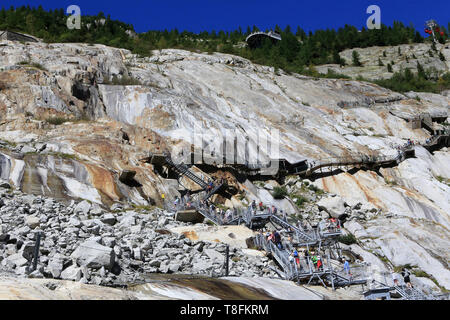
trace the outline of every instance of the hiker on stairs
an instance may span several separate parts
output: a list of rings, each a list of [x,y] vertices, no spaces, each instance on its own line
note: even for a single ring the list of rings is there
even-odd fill
[[[273,231],[273,240],[276,246],[281,250],[283,250],[283,246],[281,240],[281,236],[277,231]]]
[[[323,271],[323,264],[322,260],[320,256],[317,256],[317,267],[318,271]]]
[[[294,264],[294,259],[295,261],[294,256],[294,255],[293,251],[292,251],[289,256],[288,259],[290,263],[290,264]]]
[[[297,267],[301,267],[300,264],[299,256],[297,250],[294,248],[290,254],[289,256],[289,260],[292,264],[295,260],[295,262],[297,266]]]
[[[396,273],[394,271],[392,274],[392,279],[394,283],[394,286],[398,286],[399,285],[399,281]]]
[[[350,267],[349,262],[348,260],[344,258],[344,269],[345,273],[347,276],[351,275],[350,271]]]
[[[282,214],[283,220],[287,222],[287,216],[285,211],[281,210],[280,211],[281,216]]]
[[[277,211],[277,209],[273,204],[272,206],[271,213],[272,215],[276,215]]]
[[[314,268],[314,271],[317,271],[317,267],[318,259],[314,252],[310,253],[312,254],[311,260],[313,264]]]
[[[403,268],[401,274],[407,287],[407,288],[412,289],[413,287],[410,280],[410,274],[409,270],[408,270],[405,268]]]
[[[293,252],[292,252],[296,262],[299,267],[301,267],[300,262],[298,251],[294,248]]]

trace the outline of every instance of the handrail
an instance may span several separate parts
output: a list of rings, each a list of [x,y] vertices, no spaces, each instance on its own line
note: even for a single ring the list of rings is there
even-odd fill
[[[217,215],[216,211],[211,208],[206,204],[205,200],[195,200],[186,203],[182,202],[174,203],[165,203],[165,208],[169,211],[174,212],[184,210],[194,209],[201,214],[207,219],[218,225],[224,225],[232,223],[237,220],[242,219],[242,212],[240,209],[236,209],[236,211],[232,211],[231,216],[224,215],[224,216]]]
[[[445,300],[445,295],[426,294],[414,288],[408,288],[404,285],[395,285],[395,284],[391,286],[377,280],[372,280],[373,283],[378,284],[382,286],[387,287],[391,290],[390,291],[394,290],[403,298],[401,299],[410,300],[436,300],[441,299],[441,295]]]
[[[218,184],[213,188],[213,189],[209,191],[205,197],[204,196],[203,201],[206,201],[207,200],[219,190],[223,185],[222,183]]]
[[[340,157],[324,158],[308,162],[308,171],[312,172],[325,166],[346,166],[362,164],[375,164],[389,161],[393,161],[401,159],[404,157],[406,151],[410,150],[413,145],[406,144],[398,147],[398,154],[391,156],[373,156],[363,155],[352,157]]]
[[[208,184],[196,175],[184,164],[183,163],[177,164],[174,163],[169,155],[165,155],[165,160],[168,164],[176,169],[183,175],[185,175],[190,179],[199,185],[204,189],[206,189],[208,185]]]
[[[436,299],[433,296],[427,295],[416,289],[412,287],[410,288],[406,288],[408,287],[404,286],[396,285],[398,286],[394,286],[395,290],[406,300],[432,300]]]
[[[274,38],[278,40],[281,40],[281,35],[275,32],[271,31],[266,33],[267,32],[260,31],[256,31],[251,33],[247,36],[245,41],[247,42],[249,38],[255,35],[265,35]]]
[[[303,230],[301,230],[297,227],[292,225],[291,224],[275,215],[271,215],[270,218],[271,221],[289,230],[289,229],[293,230],[293,231],[295,235],[298,239],[302,239],[307,242],[316,242],[317,240],[317,236],[314,232],[310,232],[308,233]]]

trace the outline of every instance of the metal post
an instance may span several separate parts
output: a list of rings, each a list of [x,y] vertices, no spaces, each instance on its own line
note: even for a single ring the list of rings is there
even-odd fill
[[[33,265],[32,271],[34,271],[37,269],[37,265],[39,253],[40,242],[41,238],[41,232],[37,232],[36,235],[36,241],[34,250]]]
[[[225,275],[228,276],[229,274],[229,245],[227,245],[226,248],[225,266]]]
[[[330,254],[329,252],[328,255],[327,259],[328,265],[330,272],[331,281],[332,285],[332,289],[335,290],[334,284],[334,280],[333,269],[332,267]],[[330,250],[331,252],[331,249]]]

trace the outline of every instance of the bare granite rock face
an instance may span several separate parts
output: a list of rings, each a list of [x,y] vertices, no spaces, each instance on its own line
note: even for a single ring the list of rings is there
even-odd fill
[[[348,49],[340,52],[341,59],[344,59],[347,65],[343,68],[338,65],[323,65],[316,68],[320,73],[327,73],[329,69],[342,74],[355,78],[361,76],[367,79],[384,79],[389,78],[394,74],[387,71],[387,65],[391,63],[393,72],[397,72],[409,68],[415,73],[417,72],[417,62],[427,70],[431,70],[433,75],[437,76],[441,75],[450,70],[450,49],[449,44],[436,44],[437,51],[432,50],[431,43],[416,43],[414,44],[406,44],[389,47],[382,47],[378,46],[374,47]],[[353,66],[353,61],[352,54],[354,50],[360,54],[360,60],[363,65],[360,67]],[[446,61],[441,61],[439,57],[439,52],[444,55]],[[379,58],[383,65],[379,66]]]
[[[32,237],[34,231],[45,227],[65,236],[45,239],[51,268],[41,270],[56,276],[72,265],[69,277],[77,278],[81,271],[81,281],[91,283],[113,282],[116,275],[105,267],[89,273],[80,266],[77,271],[69,256],[82,242],[92,237],[102,237],[102,245],[113,250],[115,257],[125,257],[127,270],[146,268],[150,271],[182,272],[185,265],[203,266],[206,256],[193,259],[181,255],[184,245],[196,251],[181,239],[158,239],[159,235],[150,232],[145,240],[155,240],[161,255],[154,255],[151,246],[132,243],[147,226],[129,212],[125,214],[120,208],[128,202],[138,206],[162,205],[162,193],[170,201],[189,185],[182,181],[183,187],[142,160],[151,152],[171,150],[174,155],[194,141],[193,130],[200,132],[216,151],[222,147],[220,138],[226,130],[233,130],[240,137],[249,137],[249,154],[256,154],[256,133],[272,134],[278,129],[280,145],[278,157],[292,162],[362,154],[391,156],[396,153],[396,146],[410,139],[423,142],[432,135],[424,128],[414,128],[408,120],[424,113],[441,122],[436,128],[449,122],[448,114],[450,102],[449,94],[414,93],[399,94],[370,83],[354,80],[316,79],[274,70],[239,57],[215,53],[210,55],[172,49],[157,51],[149,58],[141,58],[123,49],[111,48],[101,45],[28,43],[3,41],[0,47],[0,82],[6,84],[0,92],[0,186],[44,197],[23,199],[23,219],[8,222],[12,199],[7,196],[0,198],[2,226],[0,239],[11,236],[8,227],[18,229],[16,237]],[[359,223],[374,243],[379,242],[379,256],[370,256],[369,247],[361,246],[367,257],[381,264],[380,256],[390,260],[395,267],[404,264],[417,265],[437,280],[442,287],[450,288],[445,252],[450,227],[449,153],[447,148],[432,153],[416,146],[416,158],[408,159],[395,167],[371,171],[346,172],[310,181],[313,185],[342,198],[347,205],[344,214]],[[413,66],[419,61],[424,67],[434,66],[438,72],[448,71],[449,49],[438,46],[448,60],[445,64],[427,56],[428,48],[424,45],[401,46],[402,57],[398,56],[398,47],[359,49],[365,66],[360,69],[349,67],[337,71],[354,75],[386,77],[384,69],[373,65],[384,50],[388,61],[395,59],[394,71],[408,63]],[[246,192],[244,200],[233,196],[226,205],[244,206],[254,199],[278,206],[290,214],[304,214],[316,219],[327,214],[313,204],[321,198],[313,196],[305,206],[308,211],[298,209],[295,201],[274,199],[270,188],[259,187],[248,181],[241,183],[230,177],[237,188]],[[412,250],[421,250],[407,240],[411,232],[417,232],[417,245],[434,241],[441,244],[426,246],[423,252],[405,257],[396,253],[404,246]],[[12,247],[2,248],[10,255],[2,263],[23,273],[24,259]],[[384,238],[393,225],[382,216],[410,218],[411,224],[401,224],[392,240]],[[108,85],[103,82],[113,76],[128,76],[140,81],[141,85]],[[87,200],[75,210],[75,202],[62,211],[57,202],[45,200],[50,196],[59,201]],[[136,172],[134,185],[119,180],[125,170]],[[63,267],[51,249],[56,243],[64,252]],[[300,189],[302,182],[294,181],[286,186],[292,191]],[[44,69],[19,64],[23,61],[38,62]],[[381,233],[369,226],[372,218],[380,223]],[[263,146],[259,151],[264,159],[274,156]],[[161,251],[174,245],[180,254]],[[51,215],[61,211],[62,224]],[[35,200],[42,206],[43,213],[33,208]],[[242,159],[245,149],[238,147],[238,159]],[[442,240],[436,240],[433,234],[437,229]],[[112,212],[103,211],[105,207],[118,208]],[[33,216],[25,227],[25,215]],[[350,52],[340,53],[348,61]],[[214,271],[219,266],[212,264],[207,267]],[[69,219],[76,214],[78,221]],[[132,238],[118,240],[119,236]]]

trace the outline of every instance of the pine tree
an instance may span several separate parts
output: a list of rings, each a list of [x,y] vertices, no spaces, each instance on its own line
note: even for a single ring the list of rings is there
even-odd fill
[[[334,51],[333,54],[333,63],[338,64],[341,66],[344,66],[345,64],[345,60],[341,58],[338,51]]]
[[[421,64],[418,62],[417,61],[417,65],[418,77],[420,78],[427,79],[427,76],[425,71]]]
[[[424,40],[420,33],[417,31],[416,31],[413,42],[416,43],[423,43]]]
[[[388,62],[387,68],[388,72],[393,73],[392,65],[389,63]]]
[[[383,61],[382,63],[381,58],[379,58],[378,61],[378,66],[384,66]]]
[[[360,57],[360,56],[358,52],[354,50],[352,53],[353,65],[356,66],[362,66],[362,64],[359,59]]]
[[[411,72],[410,68],[407,68],[404,72],[403,77],[404,75],[404,79],[408,82],[410,82],[414,77],[413,73]]]

